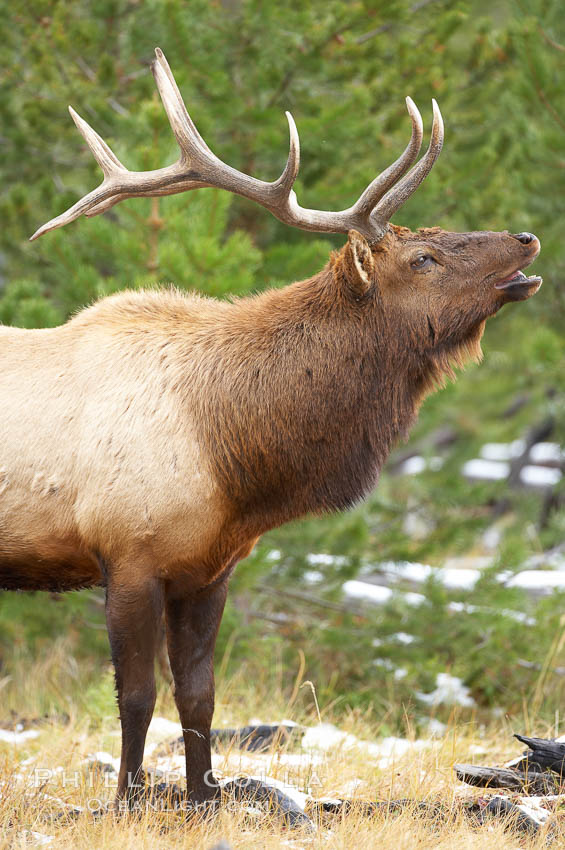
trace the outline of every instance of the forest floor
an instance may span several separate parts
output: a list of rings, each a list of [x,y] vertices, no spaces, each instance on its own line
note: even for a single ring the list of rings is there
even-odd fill
[[[525,801],[514,793],[468,787],[457,780],[452,766],[459,762],[500,766],[524,750],[511,736],[514,731],[550,737],[556,731],[548,728],[524,728],[528,718],[515,730],[504,716],[481,723],[472,711],[454,707],[439,737],[418,738],[407,728],[405,737],[384,736],[380,725],[369,711],[335,715],[331,706],[318,706],[313,684],[297,680],[290,698],[275,690],[270,692],[241,675],[228,680],[219,676],[215,728],[279,721],[298,724],[288,741],[273,743],[265,753],[246,752],[227,742],[215,747],[214,767],[220,779],[240,774],[278,783],[278,787],[310,812],[316,829],[290,828],[275,816],[246,803],[231,803],[205,822],[187,821],[180,811],[144,809],[134,815],[92,814],[113,798],[119,755],[120,736],[117,709],[112,707],[110,674],[103,674],[97,687],[91,684],[86,703],[81,671],[75,671],[75,689],[65,695],[67,711],[63,716],[37,716],[49,691],[56,691],[63,646],[27,670],[19,682],[2,680],[8,705],[12,706],[0,724],[0,847],[115,848],[214,848],[222,839],[230,848],[375,848],[494,848],[508,850],[565,845],[565,817],[558,814],[565,798],[540,801],[550,816],[533,835],[511,819],[476,815],[493,796],[502,794],[517,803]],[[158,781],[182,784],[183,756],[174,744],[180,730],[170,687],[162,681],[146,750],[145,768],[161,771]],[[325,798],[360,801],[409,801],[400,809],[385,807],[368,817],[356,810],[323,818],[312,812],[313,801]],[[41,698],[36,687],[42,682]]]

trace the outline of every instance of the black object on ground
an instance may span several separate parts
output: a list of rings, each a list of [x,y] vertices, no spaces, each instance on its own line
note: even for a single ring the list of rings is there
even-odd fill
[[[528,746],[528,750],[524,755],[523,760],[514,765],[516,769],[532,771],[540,771],[549,770],[557,774],[561,777],[565,776],[565,744],[549,739],[532,738],[516,734],[514,736],[520,741]]]
[[[486,767],[468,764],[455,764],[454,769],[458,779],[470,785],[482,787],[501,788],[529,794],[538,794],[542,795],[559,793],[559,782],[550,774],[535,770],[531,764],[527,770],[513,768],[502,768]]]
[[[212,746],[215,742],[231,744],[239,749],[256,752],[267,750],[275,741],[279,744],[284,744],[288,742],[297,727],[283,724],[263,724],[246,726],[236,729],[211,729],[210,736]]]

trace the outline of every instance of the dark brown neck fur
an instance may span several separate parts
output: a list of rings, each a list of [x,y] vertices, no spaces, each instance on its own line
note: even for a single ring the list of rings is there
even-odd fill
[[[453,354],[433,358],[426,329],[425,340],[415,340],[416,329],[393,326],[382,309],[370,309],[339,283],[339,255],[311,279],[233,303],[214,332],[206,367],[210,374],[206,392],[198,401],[205,440],[214,471],[231,501],[252,525],[256,517],[258,533],[306,513],[344,509],[356,503],[375,486],[380,471],[395,441],[404,436],[413,422],[422,399],[449,369]]]

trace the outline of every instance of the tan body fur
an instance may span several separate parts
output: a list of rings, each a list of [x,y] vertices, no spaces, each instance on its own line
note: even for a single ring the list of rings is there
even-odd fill
[[[0,496],[0,576],[13,565],[21,587],[64,589],[102,581],[95,552],[114,563],[142,557],[162,578],[182,565],[189,573],[196,563],[200,569],[217,539],[217,530],[224,523],[220,495],[212,482],[198,442],[188,396],[181,409],[162,356],[163,348],[174,347],[174,336],[158,320],[159,311],[176,298],[167,294],[124,294],[91,308],[64,326],[52,330],[26,331],[4,328],[0,332],[0,364],[2,389],[10,400],[0,411],[2,492]],[[183,328],[185,343],[201,324],[186,318]],[[156,318],[144,314],[148,301],[153,302]]]

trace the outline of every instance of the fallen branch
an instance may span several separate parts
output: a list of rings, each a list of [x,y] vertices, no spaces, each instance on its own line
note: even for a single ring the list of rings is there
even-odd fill
[[[470,785],[482,787],[501,788],[533,794],[552,794],[559,793],[560,787],[558,782],[553,776],[530,769],[524,772],[520,770],[513,769],[486,767],[468,764],[455,764],[454,769],[458,779]]]

